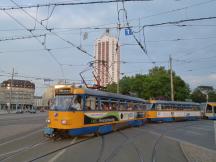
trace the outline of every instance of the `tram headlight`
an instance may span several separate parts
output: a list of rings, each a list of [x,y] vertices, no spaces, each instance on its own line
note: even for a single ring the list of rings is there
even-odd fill
[[[61,120],[62,125],[63,124],[67,124],[67,120]]]
[[[50,124],[51,122],[49,118],[48,120],[47,118],[46,123]]]

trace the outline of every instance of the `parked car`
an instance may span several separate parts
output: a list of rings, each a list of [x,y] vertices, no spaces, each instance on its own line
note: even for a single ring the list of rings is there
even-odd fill
[[[45,110],[46,109],[42,108],[41,107],[40,112],[45,112]]]
[[[16,113],[19,114],[23,113],[23,110],[21,109],[17,109]]]
[[[36,109],[34,108],[30,108],[29,111],[29,113],[36,113]]]

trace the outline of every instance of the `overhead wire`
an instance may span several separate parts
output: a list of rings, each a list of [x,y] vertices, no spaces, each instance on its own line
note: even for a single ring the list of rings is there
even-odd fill
[[[155,62],[153,60],[150,55],[149,56],[146,48],[145,39],[145,35],[143,36],[144,38],[143,44],[140,42],[134,33],[133,31],[132,33],[133,37],[141,49],[144,53],[145,54],[146,54],[149,59],[149,61],[150,59],[152,63],[155,67]],[[130,25],[128,20],[127,11],[124,5],[124,3],[122,0],[122,6],[125,12],[125,17],[127,26],[130,31]],[[144,35],[144,32],[143,33]]]
[[[153,1],[151,0],[109,0],[103,1],[99,0],[101,1],[96,1],[80,2],[71,2],[55,3],[42,4],[32,5],[24,6],[16,7],[18,6],[14,7],[6,7],[0,8],[0,10],[4,10],[3,11],[7,10],[11,10],[26,9],[41,7],[45,7],[54,6],[54,7],[59,6],[68,6],[83,5],[101,4],[113,3],[125,1],[123,2],[133,2],[137,1],[137,2],[141,1],[139,2],[148,1]]]
[[[209,20],[216,19],[216,16],[208,16],[210,17],[206,17],[196,18],[184,19],[176,21],[172,21],[159,23],[144,25],[143,24],[142,28],[150,27],[154,27],[159,26],[170,24],[179,24],[185,22],[201,21],[205,20]],[[142,30],[138,30],[136,33],[140,32]]]
[[[24,39],[28,39],[38,37],[45,37],[45,34],[39,34],[41,35],[36,35],[24,36],[20,36],[8,38],[3,38],[1,39],[0,37],[0,42],[5,41],[19,40]]]
[[[42,42],[36,37],[35,37],[34,33],[30,30],[24,25],[13,16],[6,11],[3,12],[5,13],[18,24],[21,26],[29,32],[30,32],[30,33],[33,37],[34,38],[44,47],[45,47],[43,43],[44,42]],[[50,49],[44,48],[44,50],[46,50],[49,54],[55,61],[60,67],[61,72],[64,77],[64,74],[61,64],[53,54]]]
[[[63,41],[69,44],[77,49],[83,53],[84,53],[89,56],[93,58],[94,58],[93,55],[84,50],[80,47],[75,45],[75,44],[68,40],[67,40],[61,36],[54,32],[52,32],[52,29],[48,28],[45,26],[30,14],[26,11],[24,10],[25,9],[19,6],[19,4],[14,1],[15,0],[9,0],[13,3],[18,7],[20,7],[20,8],[22,11],[34,20],[43,27],[44,27],[44,29],[51,33]]]
[[[179,41],[177,38],[176,40],[172,40],[175,41]],[[147,42],[148,42],[148,41],[147,40]]]

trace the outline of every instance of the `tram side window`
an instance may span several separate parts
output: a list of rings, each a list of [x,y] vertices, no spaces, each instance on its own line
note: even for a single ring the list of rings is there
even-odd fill
[[[119,108],[119,101],[111,101],[111,110],[118,110]]]
[[[143,102],[142,104],[139,104],[139,110],[146,110],[146,106]]]
[[[182,107],[183,110],[187,110],[188,109],[187,105],[183,104]]]
[[[119,110],[127,110],[127,103],[122,101],[121,103],[120,101]]]
[[[147,105],[146,104],[142,104],[141,106],[142,110],[146,110],[147,109]]]
[[[86,110],[90,111],[91,110],[95,110],[96,108],[96,97],[92,96],[87,96],[85,105],[86,109]]]
[[[195,106],[195,110],[201,110],[201,109],[200,105],[196,105],[198,106]]]
[[[127,110],[133,110],[134,104],[131,102],[129,102],[128,105]]]
[[[106,111],[111,110],[110,103],[109,105],[109,100],[102,100],[101,103],[101,110]]]
[[[164,104],[163,107],[164,110],[169,110],[170,109],[170,105],[168,104]]]
[[[164,106],[163,104],[161,108],[163,109],[161,110],[163,110],[167,109],[166,108],[165,104]]]
[[[133,110],[139,110],[140,109],[140,105],[138,103],[134,103]]]
[[[96,98],[95,110],[101,110],[100,98]]]
[[[178,110],[178,105],[177,104],[173,104],[172,107],[173,110]]]
[[[156,110],[161,110],[162,108],[161,104],[157,104],[156,106]]]
[[[206,112],[208,113],[212,113],[212,106],[208,105],[207,105]]]
[[[68,110],[82,110],[83,102],[82,97],[78,95],[73,98],[68,99],[70,98],[66,99],[65,100],[65,105],[68,105]]]
[[[216,113],[216,106],[214,106],[214,113]]]

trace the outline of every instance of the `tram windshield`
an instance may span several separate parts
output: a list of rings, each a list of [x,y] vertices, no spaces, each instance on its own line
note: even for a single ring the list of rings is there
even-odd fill
[[[65,111],[69,110],[67,111],[74,110],[79,110],[81,109],[81,105],[80,104],[81,98],[79,96],[75,95],[71,95],[67,96],[66,95],[62,96],[62,95],[60,96],[56,96],[52,102],[50,106],[50,109],[53,110]]]
[[[212,113],[212,106],[208,104],[206,110],[207,113]]]

